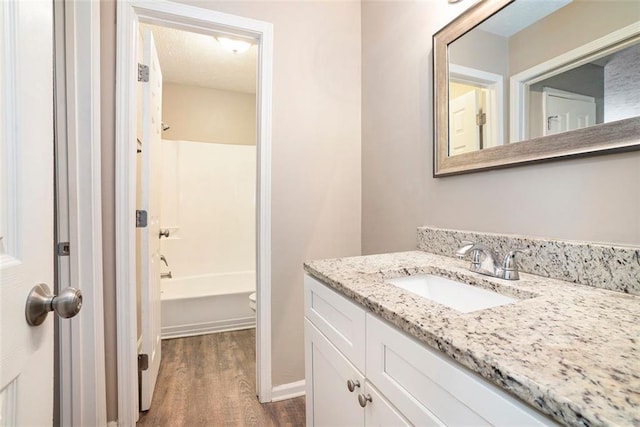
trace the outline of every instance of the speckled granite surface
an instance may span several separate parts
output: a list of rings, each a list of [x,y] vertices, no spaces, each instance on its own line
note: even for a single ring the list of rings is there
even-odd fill
[[[536,238],[524,236],[452,230],[421,226],[418,230],[418,249],[437,254],[452,256],[464,240],[482,243],[493,249],[502,257],[515,248],[529,248],[533,253],[529,256],[518,256],[518,263],[521,271],[552,278],[636,295],[640,295],[640,247],[617,246],[584,242],[573,242]]]
[[[468,272],[468,262],[419,251],[392,254],[314,261],[305,264],[305,270],[334,289],[428,345],[439,350],[563,424],[579,426],[640,426],[640,297],[546,278],[524,273],[519,281],[506,281]],[[386,278],[399,277],[419,273],[431,273],[460,280],[519,298],[518,303],[463,314],[385,283]]]

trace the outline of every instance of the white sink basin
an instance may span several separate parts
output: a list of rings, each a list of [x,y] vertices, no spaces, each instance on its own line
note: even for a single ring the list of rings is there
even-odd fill
[[[502,295],[495,292],[449,279],[433,275],[425,274],[389,279],[386,282],[433,301],[464,313],[474,312],[473,311],[495,307],[512,303],[519,300]]]

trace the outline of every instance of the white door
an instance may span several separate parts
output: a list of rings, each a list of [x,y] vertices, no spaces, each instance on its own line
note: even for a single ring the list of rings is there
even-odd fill
[[[161,122],[162,76],[156,50],[151,31],[147,27],[143,34],[143,64],[148,66],[149,74],[148,82],[140,82],[142,95],[139,101],[142,113],[141,124],[141,169],[140,173],[141,183],[141,209],[147,211],[148,227],[140,228],[141,312],[142,353],[148,355],[149,365],[148,369],[142,372],[141,395],[140,409],[144,411],[150,408],[161,359],[161,348],[160,273],[160,218],[162,185],[161,164],[162,147],[161,142]]]
[[[449,136],[449,155],[452,156],[460,154],[479,150],[480,146],[479,129],[476,122],[476,116],[479,110],[479,91],[473,90],[451,100],[449,108],[449,125],[450,129]]]
[[[550,135],[591,126],[596,123],[596,110],[595,99],[591,97],[564,91],[548,88],[543,88],[543,115],[544,119],[543,128],[543,135]]]
[[[0,369],[0,425],[6,426],[31,425],[44,426],[53,424],[53,383],[54,354],[53,315],[49,315],[41,326],[29,326],[25,319],[25,302],[30,291],[36,284],[45,283],[52,290],[54,285],[53,142],[53,76],[52,1],[5,1],[0,2],[0,120]]]

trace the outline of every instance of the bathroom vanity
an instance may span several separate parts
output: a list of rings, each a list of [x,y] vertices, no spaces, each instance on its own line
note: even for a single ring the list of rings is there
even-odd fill
[[[305,324],[308,390],[307,397],[307,425],[364,425],[368,426],[413,425],[548,425],[552,422],[475,374],[452,361],[343,297],[310,275],[305,275]]]
[[[469,262],[422,251],[399,253],[307,262],[305,266],[305,340],[307,403],[307,425],[638,425],[640,420],[640,297],[525,273],[515,282],[469,272]],[[486,289],[511,298],[511,303],[464,313],[390,283],[391,278],[431,274]],[[639,265],[630,267],[631,280],[635,280]]]

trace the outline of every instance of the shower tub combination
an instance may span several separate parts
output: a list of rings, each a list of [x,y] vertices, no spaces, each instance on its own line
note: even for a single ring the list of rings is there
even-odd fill
[[[162,279],[161,284],[161,304],[162,316],[161,338],[174,338],[192,336],[218,332],[246,329],[255,327],[256,323],[255,313],[249,306],[249,295],[256,290],[255,271],[229,273],[168,279]]]

